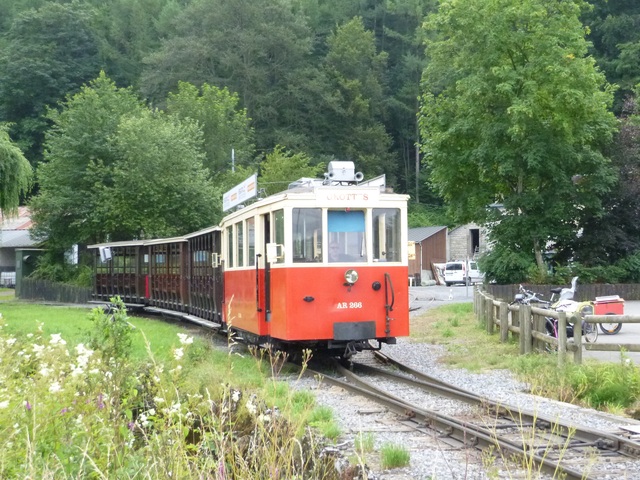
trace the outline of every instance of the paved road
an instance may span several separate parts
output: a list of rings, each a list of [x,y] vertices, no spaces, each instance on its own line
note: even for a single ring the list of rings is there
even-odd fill
[[[448,287],[444,286],[431,286],[427,287],[410,287],[411,310],[411,316],[420,315],[427,309],[454,302],[473,302],[473,287],[459,286]],[[640,324],[625,323],[619,333],[614,335],[606,335],[599,331],[599,335],[596,343],[623,344],[640,344]],[[583,350],[583,359],[596,359],[601,361],[620,362],[622,358],[620,352],[607,352],[589,351]],[[635,315],[640,316],[640,301],[625,301],[624,311],[625,315]],[[636,364],[640,365],[640,353],[628,353],[623,354]]]

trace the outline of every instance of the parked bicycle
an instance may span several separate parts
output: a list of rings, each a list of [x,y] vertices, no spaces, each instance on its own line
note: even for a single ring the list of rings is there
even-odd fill
[[[591,343],[596,342],[598,335],[598,330],[595,324],[584,322],[584,316],[594,314],[593,302],[577,302],[572,299],[576,289],[577,277],[574,277],[571,288],[555,288],[551,290],[552,294],[550,301],[544,300],[542,295],[526,289],[521,284],[519,288],[519,293],[515,295],[514,303],[530,305],[534,304],[543,308],[567,313],[569,317],[574,313],[578,313],[582,319],[579,326],[582,334],[586,342]],[[545,330],[547,334],[556,338],[558,337],[558,319],[550,316],[545,316]],[[574,325],[569,323],[566,326],[566,333],[568,339],[574,337]]]

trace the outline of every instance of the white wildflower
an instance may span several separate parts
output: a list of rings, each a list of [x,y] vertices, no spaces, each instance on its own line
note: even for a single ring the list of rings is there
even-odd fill
[[[0,402],[0,409],[6,409],[8,407],[9,403],[8,399]]]
[[[183,357],[184,353],[183,349],[181,348],[179,348],[174,350],[174,357],[176,360],[180,360]]]
[[[62,390],[62,388],[58,381],[54,381],[49,388],[49,392],[52,393],[56,393]]]
[[[53,345],[57,344],[64,345],[66,344],[66,342],[63,338],[62,340],[61,334],[52,334],[51,337],[51,339],[49,343]]]
[[[250,400],[246,402],[246,407],[250,414],[255,416],[255,415],[257,412],[257,406],[253,403],[251,399]]]
[[[160,404],[165,402],[165,399],[161,397],[154,397],[154,401],[156,404]]]
[[[44,367],[43,365],[39,371],[39,372],[42,377],[48,377],[50,374],[51,373],[51,369],[45,365]]]
[[[11,337],[7,339],[6,342],[8,346],[12,346],[18,340],[14,337]]]
[[[28,338],[32,338],[34,335],[33,333],[29,333],[25,336]]]
[[[238,390],[234,390],[231,397],[233,402],[236,403],[240,400],[241,392]]]
[[[192,344],[193,342],[193,337],[182,333],[177,333],[178,336],[181,344],[184,345]]]

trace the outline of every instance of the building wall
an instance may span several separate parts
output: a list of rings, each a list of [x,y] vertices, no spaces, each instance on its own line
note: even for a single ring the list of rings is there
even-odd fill
[[[444,229],[416,244],[415,250],[416,256],[415,260],[409,260],[409,275],[413,277],[416,285],[420,285],[423,280],[433,279],[432,268],[432,263],[445,263],[447,254],[447,230]]]
[[[8,248],[0,248],[0,271],[15,271],[15,265],[16,267],[15,258],[15,248]]]
[[[449,231],[447,260],[463,260],[467,258],[475,258],[486,250],[487,246],[486,229],[472,223],[453,229]],[[475,239],[470,230],[476,230],[478,233]]]

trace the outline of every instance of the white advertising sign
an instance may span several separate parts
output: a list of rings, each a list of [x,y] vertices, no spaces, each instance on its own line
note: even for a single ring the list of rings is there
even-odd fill
[[[255,174],[250,177],[224,194],[223,197],[223,211],[226,211],[242,203],[248,199],[257,196],[257,174]]]

